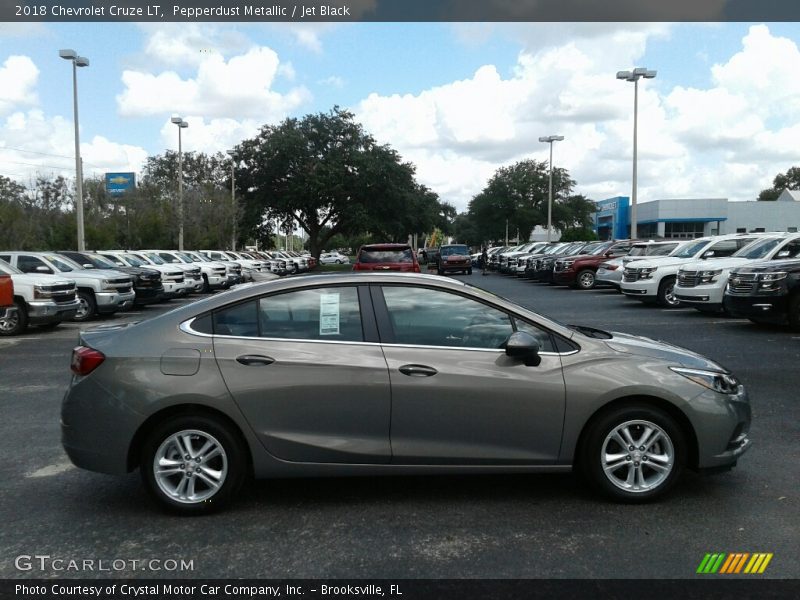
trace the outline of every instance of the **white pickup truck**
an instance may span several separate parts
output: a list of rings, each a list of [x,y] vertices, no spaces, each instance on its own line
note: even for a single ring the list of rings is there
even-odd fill
[[[680,300],[675,297],[674,291],[678,270],[683,265],[700,260],[730,256],[757,238],[760,234],[730,234],[699,238],[669,256],[649,257],[643,260],[637,260],[625,267],[620,288],[625,295],[633,297],[645,302],[655,302],[667,308],[680,306]]]
[[[40,252],[0,252],[0,258],[25,273],[48,274],[55,274],[75,281],[77,285],[77,294],[80,306],[72,321],[87,321],[99,314],[112,314],[118,311],[131,309],[135,299],[132,279],[128,274],[113,270],[85,269],[70,259],[54,253]]]
[[[13,298],[10,310],[0,309],[0,336],[8,336],[20,334],[31,324],[55,328],[62,320],[73,318],[80,306],[77,296],[77,289],[75,281],[60,276],[34,273],[27,275],[0,259],[0,274],[9,275],[13,283]]]

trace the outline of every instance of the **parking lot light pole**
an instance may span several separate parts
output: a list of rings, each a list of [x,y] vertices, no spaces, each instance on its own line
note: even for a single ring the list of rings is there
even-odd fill
[[[549,243],[551,240],[552,218],[553,183],[553,141],[564,141],[564,136],[556,135],[550,135],[552,136],[539,137],[539,142],[549,143],[550,147],[549,168],[549,181],[548,204],[547,235],[546,241]]]
[[[645,68],[636,68],[631,71],[619,71],[616,75],[617,79],[634,83],[634,112],[633,135],[633,163],[632,180],[631,213],[630,218],[631,224],[630,239],[637,239],[637,132],[638,110],[638,81],[640,78],[651,79],[656,77],[657,72],[654,70],[649,70]]]
[[[183,185],[182,181],[183,177],[182,166],[182,143],[181,130],[188,127],[188,122],[184,121],[181,117],[172,117],[170,121],[178,127],[178,144],[179,142],[178,155],[179,166],[178,173],[178,209],[179,231],[178,250],[184,251],[184,217],[183,194]]]
[[[237,223],[237,206],[235,192],[235,163],[236,165],[235,154],[232,150],[227,152],[231,159],[231,194],[232,216],[232,230],[231,247],[232,251],[236,251]]]
[[[77,225],[77,248],[79,252],[85,251],[85,237],[83,204],[82,177],[82,161],[80,155],[79,126],[78,100],[77,89],[77,67],[89,67],[89,59],[84,57],[78,56],[75,50],[69,49],[63,49],[59,51],[59,56],[63,59],[71,61],[73,70],[73,94],[74,116],[75,144],[76,178],[76,203]]]

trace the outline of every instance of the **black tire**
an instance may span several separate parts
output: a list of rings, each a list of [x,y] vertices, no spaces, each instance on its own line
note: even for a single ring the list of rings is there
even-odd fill
[[[13,303],[14,310],[8,318],[0,320],[0,336],[9,336],[18,335],[24,332],[28,325],[28,317],[24,301],[15,299]]]
[[[85,322],[91,320],[96,315],[97,307],[93,292],[82,290],[78,290],[77,295],[81,305],[76,314],[71,320],[77,322]]]
[[[212,291],[206,274],[202,275],[203,282],[203,286],[200,292],[204,294],[208,294]]]
[[[245,480],[247,473],[247,455],[244,444],[238,434],[227,424],[219,419],[209,416],[178,415],[169,418],[155,427],[148,435],[143,445],[140,460],[140,470],[145,486],[152,497],[163,507],[173,512],[186,515],[206,514],[221,509],[233,500]],[[212,437],[220,444],[224,454],[210,460],[213,469],[226,472],[221,485],[214,493],[211,487],[203,483],[203,475],[194,477],[196,482],[200,482],[201,494],[207,490],[211,495],[200,500],[179,500],[164,490],[158,482],[154,473],[154,462],[162,446],[169,448],[168,440],[175,434],[183,431],[194,432],[198,445],[202,440],[199,434]],[[184,480],[185,470],[172,476],[166,485],[173,481],[179,484]],[[189,461],[181,464],[190,468],[195,466],[194,462]],[[201,469],[206,464],[199,461]],[[187,481],[191,481],[192,477],[186,476]]]
[[[586,290],[593,289],[596,284],[596,276],[595,272],[590,269],[584,269],[577,274],[576,279],[576,286],[580,289]]]
[[[587,427],[577,458],[580,470],[590,485],[608,497],[619,502],[636,503],[649,501],[664,495],[677,481],[686,463],[687,443],[684,434],[673,418],[663,410],[643,404],[629,404],[612,409],[597,416]],[[660,429],[663,436],[649,449],[645,446],[633,446],[623,447],[612,437],[614,432],[626,423],[633,442],[640,442],[641,438],[633,437],[644,433],[645,427],[654,426]],[[606,456],[626,454],[617,459],[620,466],[606,474],[603,454],[607,451]],[[649,466],[655,464],[661,465],[662,460],[654,461],[650,456],[671,456],[667,462],[668,473]],[[642,478],[649,477],[652,488],[635,490],[632,486],[640,485],[639,473],[643,473]],[[629,484],[633,470],[634,483]],[[624,489],[627,484],[632,489]],[[654,449],[655,453],[648,451]]]
[[[660,306],[667,308],[675,308],[681,305],[680,300],[674,297],[674,289],[676,282],[676,278],[673,276],[669,277],[665,277],[660,284],[657,295],[657,301]]]
[[[472,268],[471,268],[466,271],[467,275],[472,275]]]
[[[796,331],[800,331],[800,293],[795,293],[790,299],[788,305],[788,321],[791,328]]]

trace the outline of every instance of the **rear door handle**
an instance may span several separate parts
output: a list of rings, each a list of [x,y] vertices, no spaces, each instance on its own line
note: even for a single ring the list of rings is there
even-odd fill
[[[236,358],[236,361],[243,365],[248,366],[266,366],[271,364],[275,362],[273,358],[265,356],[259,355],[244,355]]]
[[[435,369],[424,365],[412,364],[400,366],[399,369],[400,372],[406,375],[414,377],[429,377],[437,374],[439,372]]]

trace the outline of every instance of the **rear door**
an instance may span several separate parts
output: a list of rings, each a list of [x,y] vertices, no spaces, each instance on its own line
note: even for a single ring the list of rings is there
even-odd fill
[[[265,447],[273,455],[287,461],[329,463],[387,463],[392,459],[389,439],[390,417],[390,384],[386,363],[378,339],[367,286],[345,285],[312,287],[272,294],[230,306],[213,314],[214,352],[228,389]]]

